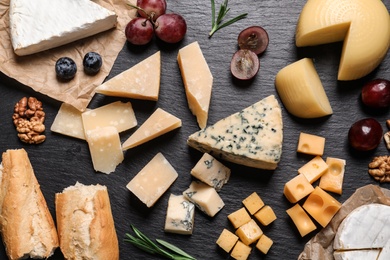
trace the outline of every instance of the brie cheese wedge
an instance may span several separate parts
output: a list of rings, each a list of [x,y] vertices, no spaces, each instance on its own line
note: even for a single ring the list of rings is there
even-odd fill
[[[32,54],[60,46],[84,38],[88,37],[115,27],[117,22],[117,16],[114,12],[109,10],[90,0],[33,0],[11,0],[9,11],[11,41],[15,53],[20,56]]]

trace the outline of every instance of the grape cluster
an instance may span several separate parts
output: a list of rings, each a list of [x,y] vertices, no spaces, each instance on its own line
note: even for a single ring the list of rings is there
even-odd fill
[[[185,19],[181,15],[174,13],[166,13],[167,3],[166,5],[166,0],[137,0],[137,5],[132,7],[137,9],[138,16],[130,21],[125,28],[125,33],[127,41],[135,45],[144,45],[150,42],[155,35],[164,42],[171,43],[176,43],[182,40],[186,33],[187,27]]]

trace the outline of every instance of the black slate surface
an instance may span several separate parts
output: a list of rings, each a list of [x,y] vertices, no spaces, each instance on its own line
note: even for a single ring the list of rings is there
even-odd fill
[[[187,20],[188,30],[185,39],[177,45],[166,45],[156,40],[143,47],[124,46],[109,76],[111,78],[159,50],[162,55],[161,92],[158,102],[131,100],[140,126],[156,108],[160,107],[180,117],[183,123],[183,127],[141,146],[126,152],[124,162],[118,166],[116,172],[109,175],[94,172],[86,142],[53,133],[49,129],[61,103],[35,92],[0,73],[0,150],[23,148],[27,150],[38,180],[51,212],[55,218],[54,194],[75,183],[93,184],[100,183],[108,187],[119,242],[121,259],[161,259],[145,253],[123,241],[126,232],[130,231],[131,223],[152,238],[162,238],[177,245],[198,259],[229,259],[229,257],[214,244],[223,228],[233,230],[226,216],[242,206],[241,201],[253,192],[257,192],[265,202],[274,209],[278,218],[274,223],[262,229],[275,243],[266,257],[255,249],[248,259],[296,259],[306,243],[316,232],[301,238],[294,225],[285,212],[292,205],[283,196],[283,185],[297,174],[297,169],[312,158],[296,153],[297,138],[301,131],[327,137],[324,158],[330,156],[346,159],[347,163],[342,196],[332,194],[342,203],[358,188],[368,184],[380,185],[367,174],[367,165],[375,155],[387,155],[388,151],[383,143],[373,152],[363,154],[352,151],[347,144],[347,133],[351,124],[361,118],[376,117],[386,132],[385,120],[390,118],[388,110],[376,114],[364,108],[360,100],[360,89],[365,82],[377,78],[389,78],[390,66],[390,57],[388,53],[382,64],[371,74],[357,81],[337,82],[337,70],[342,44],[338,43],[306,48],[295,48],[294,33],[297,20],[305,1],[278,1],[270,0],[230,1],[229,18],[248,11],[247,18],[219,31],[210,39],[207,34],[211,28],[211,5],[209,1],[199,1],[195,4],[189,1],[168,0],[168,11],[180,13]],[[194,233],[190,236],[165,234],[163,230],[168,197],[170,193],[179,194],[188,187],[192,179],[189,172],[202,155],[186,145],[187,136],[198,130],[195,118],[188,108],[182,81],[176,59],[178,49],[194,41],[198,41],[214,76],[214,83],[208,123],[211,124],[271,94],[277,95],[274,85],[275,74],[283,67],[301,58],[308,57],[313,59],[334,111],[332,116],[320,119],[304,120],[293,117],[282,107],[284,130],[283,154],[278,168],[274,171],[263,171],[223,162],[233,170],[229,183],[219,193],[226,205],[213,219],[196,210]],[[149,212],[141,211],[131,199],[130,193],[125,186],[157,152],[162,152],[179,174],[179,178]],[[237,48],[236,37],[241,30],[252,25],[260,25],[268,31],[270,42],[268,49],[260,58],[261,68],[255,79],[248,82],[237,81],[229,74],[230,59]],[[42,100],[47,117],[45,124],[47,140],[39,145],[25,145],[18,140],[11,118],[14,104],[24,96],[34,96]],[[93,108],[118,100],[129,100],[96,95],[88,107]],[[122,142],[132,133],[134,129],[121,134]],[[4,247],[0,245],[0,259],[6,259]],[[64,259],[58,249],[52,259]],[[385,0],[385,5],[390,9],[390,0]],[[389,189],[390,184],[379,184]]]

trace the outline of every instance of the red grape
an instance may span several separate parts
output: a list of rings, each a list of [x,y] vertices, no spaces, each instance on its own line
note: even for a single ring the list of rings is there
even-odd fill
[[[164,14],[165,14],[167,5],[165,0],[137,0],[137,7],[141,8],[142,9],[138,9],[138,14],[142,17],[147,18],[151,17],[152,21],[154,21],[160,16]]]
[[[241,31],[238,37],[238,44],[241,50],[242,49],[247,49],[252,51],[258,55],[264,52],[268,46],[269,42],[269,39],[268,34],[262,27],[258,26],[251,26]]]
[[[349,144],[355,149],[361,151],[369,151],[374,149],[378,146],[382,139],[383,134],[383,130],[379,122],[373,118],[366,118],[358,121],[353,124],[352,125],[349,130],[348,135]]]
[[[132,19],[127,25],[125,29],[125,33],[127,40],[131,43],[135,45],[142,45],[146,44],[150,42],[154,34],[154,31],[152,23],[147,19],[139,17],[135,17],[137,18]]]
[[[361,95],[363,104],[364,104],[369,107],[376,109],[386,108],[390,106],[390,81],[389,81],[385,79],[375,79],[365,84],[362,89]]]
[[[158,17],[155,23],[155,32],[158,38],[159,38],[163,41],[169,43],[176,43],[182,40],[186,34],[187,28],[186,22],[182,16],[178,14],[172,13],[168,14],[165,14]]]
[[[258,72],[260,67],[260,63],[256,53],[255,53],[249,50],[243,49],[242,50],[238,50],[233,56],[231,62],[231,73],[237,78],[243,80],[247,80],[253,78]]]

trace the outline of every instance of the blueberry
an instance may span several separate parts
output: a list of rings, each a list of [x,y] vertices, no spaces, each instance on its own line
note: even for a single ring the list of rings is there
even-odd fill
[[[88,52],[84,57],[83,61],[84,71],[88,74],[96,74],[100,69],[102,65],[102,59],[100,55],[98,53],[94,52]]]
[[[57,76],[60,80],[68,80],[73,79],[77,71],[77,66],[76,64],[71,58],[67,57],[63,57],[59,59],[58,59],[55,65],[55,69]]]

